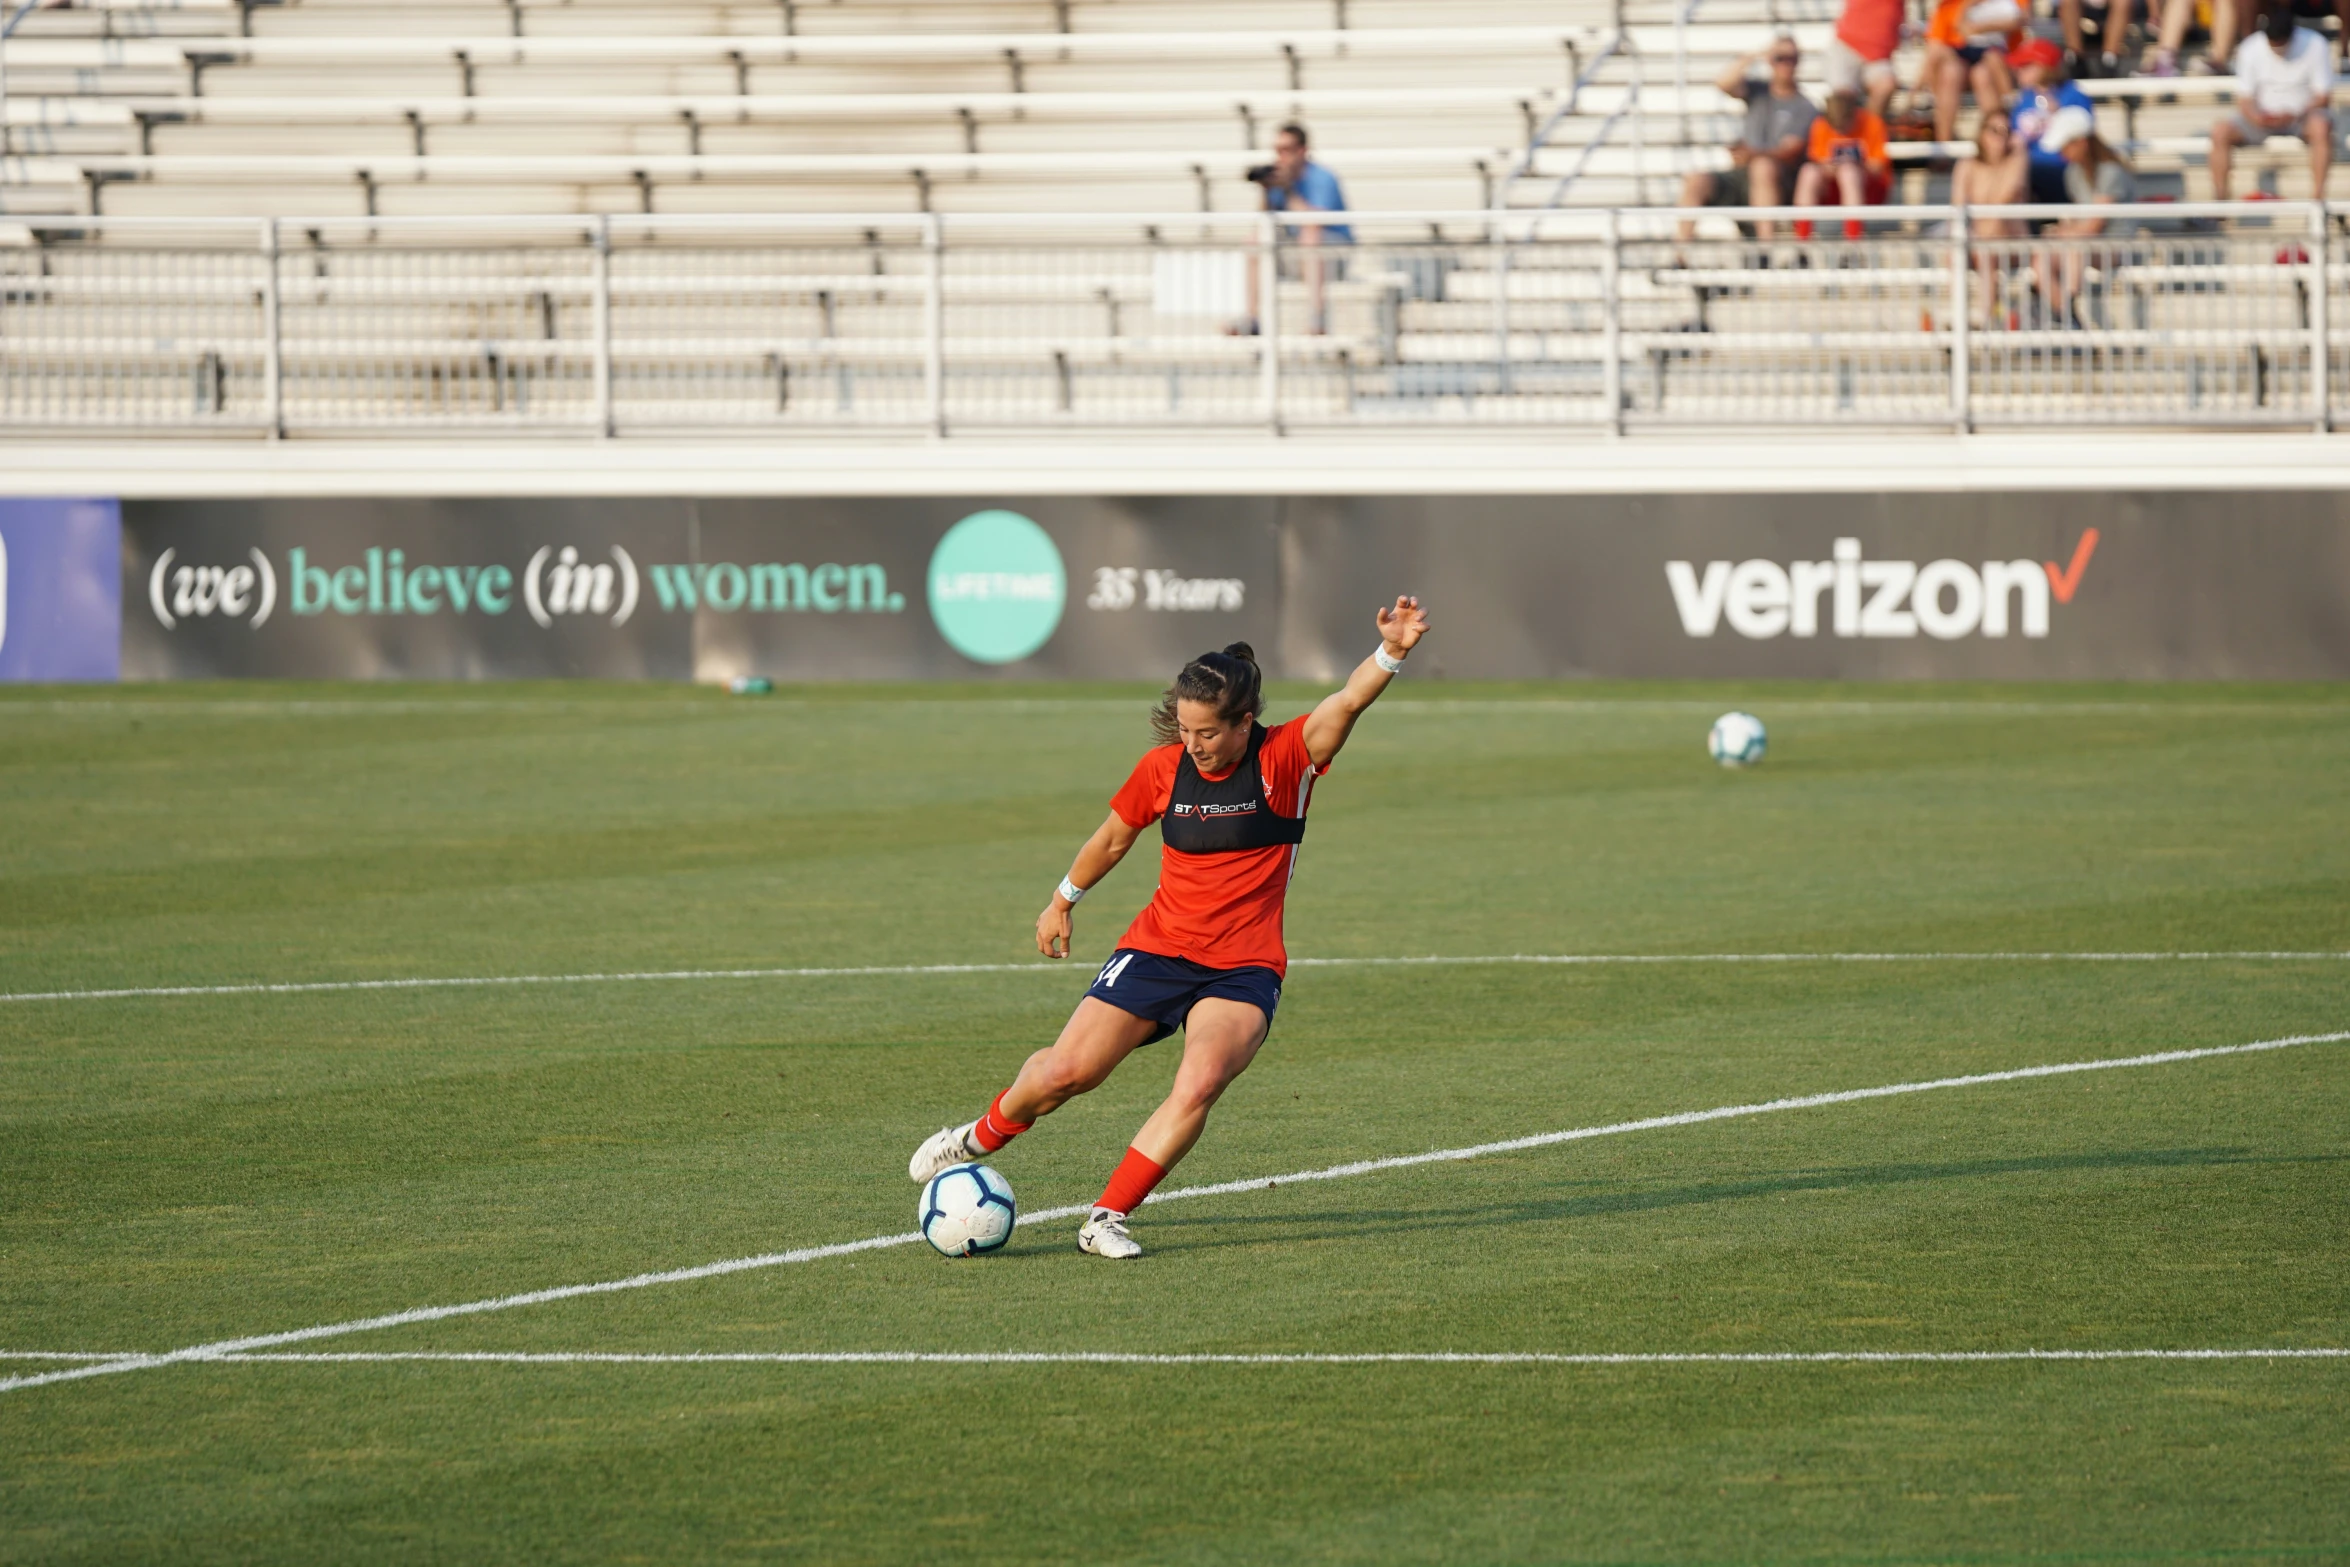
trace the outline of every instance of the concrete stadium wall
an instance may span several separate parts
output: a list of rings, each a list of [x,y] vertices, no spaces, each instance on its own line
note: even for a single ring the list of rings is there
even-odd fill
[[[26,605],[106,602],[118,608],[121,677],[486,678],[568,676],[668,679],[1164,679],[1186,657],[1240,638],[1253,642],[1275,677],[1333,679],[1373,646],[1373,606],[1404,590],[1424,596],[1438,627],[1415,671],[1423,678],[1746,677],[2041,679],[2336,679],[2350,677],[2350,509],[2338,491],[2100,493],[1283,496],[1136,499],[1013,494],[889,498],[124,500],[118,566],[52,544],[74,516],[87,534],[92,503],[0,507],[0,543],[20,565],[7,577],[0,678],[107,678],[85,658],[98,621],[62,632]],[[39,655],[50,639],[82,649],[80,665]]]

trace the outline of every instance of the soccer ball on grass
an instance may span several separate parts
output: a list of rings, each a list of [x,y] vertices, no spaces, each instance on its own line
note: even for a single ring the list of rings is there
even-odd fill
[[[1753,715],[1738,710],[1718,717],[1709,733],[1708,746],[1711,757],[1724,767],[1742,768],[1761,761],[1767,749],[1767,735],[1763,723]]]
[[[1002,1248],[1011,1237],[1016,1223],[1016,1204],[1011,1188],[1000,1174],[984,1164],[964,1163],[942,1170],[924,1188],[918,1204],[918,1221],[922,1235],[939,1253],[951,1257],[977,1255]]]

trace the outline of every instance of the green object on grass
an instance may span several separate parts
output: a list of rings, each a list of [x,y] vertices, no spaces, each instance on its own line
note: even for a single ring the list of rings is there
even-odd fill
[[[2350,1550],[2343,1430],[2350,1362],[1815,1366],[183,1364],[0,1394],[0,1562],[1554,1562],[2330,1561]],[[1003,1255],[964,1263],[903,1247],[284,1346],[284,1351],[1758,1351],[2350,1346],[2350,1046],[2333,1045],[1791,1111],[1142,1209],[1137,1265],[1080,1258],[1070,1222],[1025,1223]],[[787,689],[759,705],[663,686],[271,687],[0,691],[0,990],[1027,961],[1035,911],[1147,741],[1144,687]],[[912,1145],[978,1110],[1058,1027],[1153,881],[1151,838],[1077,912],[1077,958],[1054,972],[665,980],[0,1004],[0,1351],[152,1351],[909,1230]],[[2350,950],[2350,692],[2314,689],[1405,685],[1368,716],[1316,799],[1289,915],[1297,955]],[[1171,1188],[1796,1094],[2350,1028],[2350,963],[2337,960],[1295,968],[1273,1036]],[[993,1158],[1029,1212],[1091,1198],[1176,1067],[1170,1040]],[[1735,706],[1772,725],[1770,764],[1732,776],[1706,759],[1706,725]],[[1278,687],[1275,720],[1321,693]]]

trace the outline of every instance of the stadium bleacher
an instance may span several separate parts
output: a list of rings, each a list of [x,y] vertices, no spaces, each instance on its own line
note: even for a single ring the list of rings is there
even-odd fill
[[[1668,200],[1680,172],[1718,162],[1733,116],[1710,82],[1723,63],[1784,26],[1817,62],[1830,30],[1827,7],[1737,0],[1684,9],[1664,0],[1459,0],[1440,9],[1403,0],[1236,5],[1227,0],[957,0],[953,3],[659,4],[645,0],[381,1],[108,0],[33,12],[10,42],[0,210],[19,214],[382,215],[465,212],[1231,210],[1254,204],[1242,178],[1283,119],[1307,117],[1346,175],[1357,206],[1400,210]],[[2204,195],[2202,138],[2231,87],[2225,77],[2091,82],[2112,139],[2183,199]],[[2253,153],[2255,175],[2276,195],[2308,195],[2291,146]],[[1941,194],[1916,147],[1901,198],[1928,201]]]
[[[1961,316],[1932,217],[1841,252],[1826,280],[1713,222],[1705,255],[1684,255],[1663,229],[1604,215],[1671,200],[1685,170],[1718,164],[1736,119],[1712,77],[1782,27],[1818,62],[1833,12],[1825,0],[1451,0],[928,0],[662,4],[660,0],[103,0],[31,11],[5,46],[0,243],[0,421],[274,431],[498,422],[563,428],[1417,420],[1615,424],[1622,419],[1950,421]],[[2002,266],[2002,306],[1974,324],[2023,357],[1984,365],[1958,419],[2043,418],[2081,375],[2053,335],[2060,325],[2096,332],[2110,416],[2274,421],[2308,417],[2307,337],[2328,330],[2268,229],[2247,224],[2116,282],[2108,260],[2078,322],[2031,320],[2032,260]],[[1264,341],[1227,334],[1266,236],[1247,174],[1288,119],[1305,119],[1360,212],[1361,245],[1344,261],[1282,260]],[[2231,94],[2226,77],[2089,82],[2107,138],[2129,148],[2153,194],[2201,197],[2204,128]],[[2282,141],[2243,160],[2273,194],[2306,195],[2300,148]],[[1931,205],[1948,192],[1930,144],[1908,144],[1898,201]]]

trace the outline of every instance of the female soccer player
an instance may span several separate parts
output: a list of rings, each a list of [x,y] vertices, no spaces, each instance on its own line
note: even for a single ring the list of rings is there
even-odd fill
[[[1219,1095],[1246,1069],[1268,1035],[1286,968],[1281,916],[1315,778],[1326,772],[1359,718],[1381,693],[1430,627],[1417,599],[1406,595],[1376,613],[1381,647],[1311,713],[1269,730],[1261,724],[1261,674],[1247,643],[1203,655],[1185,666],[1151,718],[1159,744],[1140,761],[1036,923],[1038,951],[1056,960],[1071,951],[1073,907],[1127,854],[1144,828],[1157,820],[1164,840],[1159,884],[1052,1046],[1035,1052],[980,1119],[925,1140],[909,1164],[910,1177],[922,1183],[947,1167],[991,1154],[1067,1101],[1099,1086],[1130,1053],[1182,1029],[1187,1039],[1173,1089],[1137,1135],[1077,1236],[1080,1251],[1114,1260],[1140,1256],[1125,1219],[1195,1144]]]

